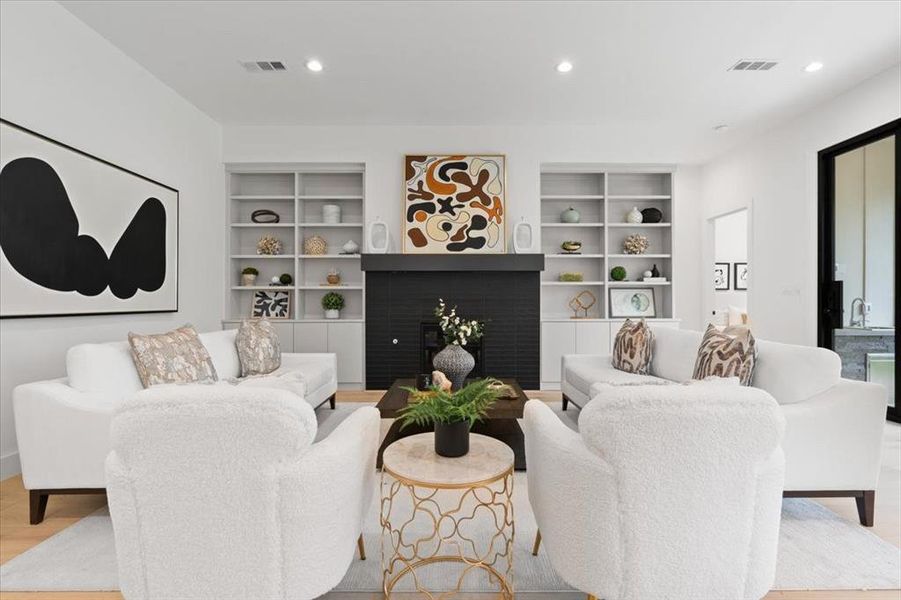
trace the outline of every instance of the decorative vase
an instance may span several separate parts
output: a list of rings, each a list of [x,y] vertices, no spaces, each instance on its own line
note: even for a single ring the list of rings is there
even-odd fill
[[[660,277],[660,273],[656,265],[657,264],[653,264],[651,271],[651,276],[654,277]]]
[[[565,210],[561,213],[560,218],[562,223],[579,223],[581,218],[580,212],[571,206]]]
[[[336,224],[341,222],[341,207],[338,205],[325,204],[322,208],[323,223]]]
[[[434,429],[435,433],[435,452],[441,456],[453,458],[464,456],[469,452],[469,422],[465,420],[449,423],[435,423]]]
[[[518,254],[528,253],[532,250],[533,242],[533,235],[532,226],[523,218],[521,222],[516,224],[514,228],[513,237],[514,252]]]
[[[652,207],[642,209],[641,214],[643,219],[642,222],[647,223],[657,223],[661,222],[663,217],[662,213],[659,209]]]
[[[465,384],[466,378],[473,369],[475,365],[475,360],[472,355],[457,344],[449,344],[433,357],[433,365],[435,369],[440,371],[446,375],[452,383],[452,389],[455,391],[461,389]]]
[[[241,274],[241,281],[243,286],[253,286],[255,283],[257,275],[249,274]]]
[[[340,273],[336,271],[332,271],[327,274],[327,280],[328,284],[333,285],[338,285],[340,282]]]
[[[626,215],[626,220],[628,223],[639,224],[643,222],[643,216],[641,211],[639,211],[637,207],[633,207]]]
[[[387,253],[389,244],[389,232],[387,224],[377,216],[376,220],[370,223],[368,236],[370,252],[376,254],[383,254]]]
[[[343,253],[346,254],[355,254],[359,253],[360,246],[356,242],[352,240],[348,240],[342,247]]]
[[[325,318],[328,319],[339,319],[340,317],[340,311],[336,309],[329,309],[325,310]]]

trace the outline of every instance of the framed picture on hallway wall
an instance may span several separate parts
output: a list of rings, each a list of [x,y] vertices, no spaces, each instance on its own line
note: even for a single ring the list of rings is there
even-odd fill
[[[404,157],[403,252],[425,254],[506,253],[506,203],[505,156],[488,154],[468,155],[406,155]]]
[[[713,277],[715,291],[728,291],[730,288],[730,279],[731,265],[727,262],[715,262]]]
[[[748,288],[747,284],[748,282],[748,263],[744,262],[736,262],[734,265],[733,289],[737,291],[746,291]]]
[[[0,302],[0,318],[163,312],[178,311],[178,190],[154,180],[0,118]]]

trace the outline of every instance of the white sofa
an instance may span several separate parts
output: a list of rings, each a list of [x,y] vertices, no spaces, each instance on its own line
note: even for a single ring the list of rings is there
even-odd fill
[[[540,534],[533,553],[537,554],[541,542],[555,571],[569,584],[593,597],[609,600],[633,600],[658,598],[740,600],[759,599],[768,592],[774,580],[785,460],[780,446],[785,422],[773,397],[761,390],[704,384],[695,386],[616,387],[587,404],[579,416],[579,433],[570,430],[543,401],[529,400],[524,410],[525,448],[529,467],[528,492]]]
[[[855,497],[862,525],[872,526],[875,494],[879,474],[883,431],[886,415],[887,394],[883,386],[841,378],[841,362],[838,354],[825,349],[757,340],[758,360],[751,385],[769,392],[779,404],[786,421],[786,434],[783,444],[786,460],[785,497],[821,497],[832,496]],[[635,383],[662,384],[688,381],[692,376],[698,347],[703,336],[700,332],[652,326],[655,339],[649,376],[635,375],[613,369],[609,355],[565,355],[562,359],[562,387],[564,410],[569,402],[581,407],[601,392],[598,383]]]
[[[173,599],[190,600],[288,598],[300,600],[320,597],[340,582],[353,558],[376,487],[375,459],[378,446],[380,421],[378,411],[370,406],[357,409],[322,441],[313,444],[318,426],[313,409],[286,391],[235,387],[219,390],[206,386],[168,386],[141,392],[118,408],[111,425],[111,451],[106,461],[108,498],[115,536],[121,591],[127,600]]]
[[[113,412],[126,399],[143,389],[133,362],[127,341],[111,343],[78,345],[68,351],[66,359],[67,378],[19,385],[13,391],[14,416],[24,487],[30,491],[30,520],[33,525],[42,521],[49,493],[102,493],[105,484],[103,463],[109,451],[109,427]],[[294,383],[303,387],[303,400],[315,408],[329,401],[333,407],[337,387],[337,360],[335,354],[286,354],[282,356],[282,365],[275,375],[299,374]],[[220,380],[239,377],[240,369],[235,343],[236,329],[199,334],[200,338],[210,354]]]

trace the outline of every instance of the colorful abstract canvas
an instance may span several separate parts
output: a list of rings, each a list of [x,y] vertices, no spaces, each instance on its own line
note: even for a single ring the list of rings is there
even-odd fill
[[[405,178],[403,248],[405,253],[433,254],[482,253],[506,253],[505,210],[505,157],[501,155],[406,155],[405,160]]]

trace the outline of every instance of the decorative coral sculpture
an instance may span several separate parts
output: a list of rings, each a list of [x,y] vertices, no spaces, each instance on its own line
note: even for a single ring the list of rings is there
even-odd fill
[[[643,254],[649,249],[649,241],[646,236],[638,234],[631,234],[623,241],[623,251],[627,254]]]
[[[257,255],[278,255],[282,253],[282,242],[273,236],[266,235],[261,237],[257,244]]]

